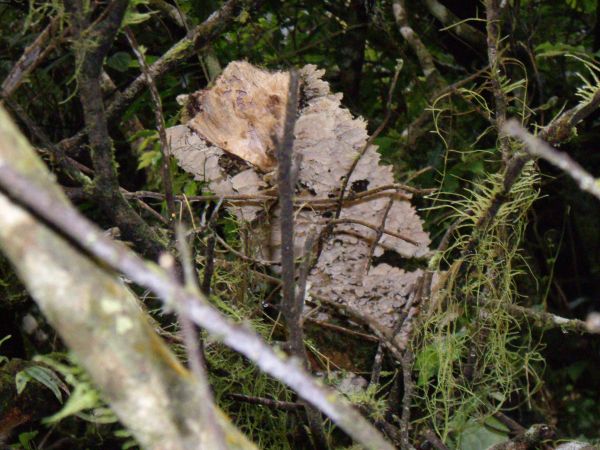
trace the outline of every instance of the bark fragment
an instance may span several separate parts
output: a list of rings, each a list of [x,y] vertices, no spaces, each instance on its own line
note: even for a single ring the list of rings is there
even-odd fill
[[[389,192],[354,200],[352,194],[394,183],[392,168],[381,163],[376,146],[370,146],[350,176],[347,201],[332,234],[324,243],[319,259],[311,271],[308,281],[313,295],[329,298],[361,310],[376,318],[382,325],[393,328],[421,274],[421,270],[409,271],[386,264],[375,265],[365,273],[372,243],[383,221],[385,210],[391,195],[394,199],[384,224],[385,229],[407,237],[409,241],[384,233],[375,248],[374,256],[381,256],[387,250],[404,258],[422,258],[429,253],[429,238],[415,209],[406,199],[411,197],[409,192]],[[282,92],[287,85],[288,74],[280,72],[269,73],[244,62],[234,62],[229,65],[211,90],[190,95],[197,113],[185,125],[171,128],[172,151],[182,168],[208,184],[217,195],[240,193],[258,194],[274,186],[272,174],[264,174],[263,170],[276,167],[269,162],[271,141],[265,139],[251,142],[239,138],[241,130],[257,130],[255,136],[280,136],[285,102]],[[299,162],[295,204],[306,200],[305,208],[299,208],[295,215],[295,253],[300,255],[309,232],[323,232],[335,209],[335,204],[327,209],[310,207],[315,199],[338,198],[341,184],[368,138],[365,120],[355,117],[341,105],[342,95],[331,93],[329,86],[322,78],[324,72],[309,64],[301,69],[300,107],[295,128],[294,154]],[[239,218],[251,222],[260,246],[255,257],[278,261],[281,256],[281,237],[278,226],[280,213],[278,205],[270,209],[265,220],[260,213],[261,207],[250,202],[232,209]],[[219,161],[226,153],[231,153],[249,162],[246,170],[232,176]],[[278,95],[277,111],[266,107],[273,95]],[[369,228],[352,220],[367,222],[375,228]],[[239,99],[240,109],[234,102]]]

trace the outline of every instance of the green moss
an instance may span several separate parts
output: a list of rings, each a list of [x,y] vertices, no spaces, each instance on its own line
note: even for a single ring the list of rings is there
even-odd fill
[[[532,164],[528,164],[489,228],[476,230],[480,218],[487,210],[502,182],[501,175],[488,176],[470,196],[453,205],[457,217],[464,220],[466,236],[471,236],[470,230],[477,232],[477,243],[472,252],[463,253],[470,240],[459,238],[439,259],[439,269],[458,252],[465,256],[451,264],[445,275],[445,287],[434,299],[425,317],[418,340],[419,349],[416,353],[416,367],[419,373],[417,385],[426,412],[420,420],[431,423],[444,442],[456,441],[470,420],[485,418],[502,409],[510,399],[525,399],[537,388],[539,381],[536,371],[541,358],[535,347],[528,329],[521,327],[507,311],[507,306],[517,302],[519,296],[515,281],[528,267],[520,252],[520,246],[526,224],[526,213],[537,196],[538,175]]]

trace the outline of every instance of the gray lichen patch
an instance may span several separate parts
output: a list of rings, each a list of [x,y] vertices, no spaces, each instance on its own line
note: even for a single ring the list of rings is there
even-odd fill
[[[349,197],[332,232],[323,244],[321,255],[309,274],[310,293],[350,306],[376,319],[382,326],[393,328],[400,316],[409,313],[405,310],[422,271],[381,264],[371,267],[369,258],[382,255],[384,251],[397,253],[401,258],[421,258],[429,254],[429,238],[407,192],[387,189],[376,195],[357,197],[360,193],[394,184],[394,179],[391,167],[381,163],[376,146],[370,146],[364,152],[350,177],[345,196]],[[287,75],[280,72],[269,73],[245,63],[236,62],[229,65],[211,90],[192,95],[199,111],[186,125],[170,128],[172,152],[182,168],[208,184],[217,195],[260,194],[273,187],[275,177],[264,173],[265,165],[258,163],[271,155],[272,142],[262,139],[260,146],[238,139],[233,150],[231,144],[236,136],[228,136],[249,128],[260,129],[260,135],[277,136],[281,131],[282,111],[266,107],[271,94],[279,97],[277,105],[284,105],[287,94]],[[354,162],[364,150],[368,137],[365,120],[355,117],[341,105],[342,94],[331,94],[328,83],[322,79],[324,72],[309,64],[299,71],[301,80],[300,104],[295,129],[294,153],[301,160],[296,187],[295,244],[296,255],[301,257],[308,234],[319,234],[333,217],[343,182],[348,175]],[[231,207],[238,218],[249,222],[255,232],[253,238],[259,245],[254,256],[277,261],[281,255],[280,211],[277,205],[271,208],[267,220],[257,220],[261,207],[252,202]],[[231,176],[217,160],[226,152],[232,152],[249,163],[248,169]],[[382,227],[393,234],[383,232],[373,250],[374,241]]]

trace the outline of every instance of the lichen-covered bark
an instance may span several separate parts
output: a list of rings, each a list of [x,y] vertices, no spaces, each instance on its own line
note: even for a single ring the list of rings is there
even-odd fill
[[[84,255],[54,231],[38,221],[4,194],[0,194],[0,247],[51,324],[89,372],[92,378],[121,421],[129,428],[144,448],[168,450],[211,448],[211,435],[203,425],[200,404],[208,400],[201,398],[196,381],[180,363],[154,331],[137,299],[118,277]],[[18,132],[4,111],[0,109],[0,166],[8,165],[57,198],[67,203],[66,198],[22,136]],[[222,415],[218,415],[225,430],[230,448],[254,448]]]
[[[393,185],[394,179],[391,167],[381,163],[376,146],[369,146],[354,168],[349,178],[347,200],[330,238],[323,243],[319,259],[309,275],[310,293],[336,301],[372,316],[385,328],[394,329],[400,316],[410,313],[409,299],[421,274],[421,270],[410,271],[384,264],[371,267],[370,258],[392,252],[403,258],[423,258],[428,254],[429,237],[409,200],[410,194],[401,190],[384,192],[371,197],[352,200],[363,191]],[[274,96],[281,97],[283,90],[271,87],[284,85],[287,74],[266,72],[245,62],[231,62],[212,89],[188,96],[188,112],[192,116],[186,125],[168,129],[173,153],[182,168],[209,183],[210,189],[219,195],[246,194],[264,195],[275,188],[272,174],[263,174],[256,157],[267,154],[264,147],[247,138],[249,133],[256,128],[256,115],[260,111],[260,136],[279,134],[283,124],[283,115],[279,109],[269,110],[265,107]],[[301,105],[294,131],[295,138],[293,147],[295,159],[300,161],[297,168],[296,203],[294,241],[296,255],[301,255],[307,238],[310,234],[323,232],[328,225],[335,203],[330,203],[329,209],[310,203],[318,199],[338,199],[341,185],[368,140],[365,120],[355,117],[341,105],[341,94],[331,94],[329,84],[322,79],[324,72],[311,65],[301,68]],[[280,205],[264,209],[254,200],[246,204],[238,203],[232,209],[241,220],[252,221],[260,258],[276,261],[281,259]],[[230,170],[231,152],[256,166],[243,163],[234,171]],[[261,210],[269,209],[268,219],[258,220]],[[230,128],[231,116],[235,116],[236,125]],[[236,143],[234,152],[225,144]],[[379,230],[383,225],[388,232],[382,234]],[[276,105],[285,104],[280,98]]]
[[[120,229],[124,239],[134,243],[138,251],[150,258],[156,260],[165,247],[154,230],[139,216],[122,195],[120,189],[112,139],[109,135],[107,117],[103,100],[100,80],[103,61],[115,35],[119,29],[128,1],[118,0],[106,7],[104,20],[92,25],[86,11],[76,2],[67,2],[72,18],[75,37],[74,48],[79,69],[77,75],[79,90],[95,173],[93,184],[94,197],[103,211]]]

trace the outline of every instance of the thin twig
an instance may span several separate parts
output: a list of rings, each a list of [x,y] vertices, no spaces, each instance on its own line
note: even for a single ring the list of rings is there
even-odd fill
[[[176,214],[176,209],[173,196],[173,188],[170,171],[170,156],[171,152],[169,143],[166,132],[166,127],[160,95],[145,59],[145,55],[141,51],[134,34],[129,27],[125,27],[125,34],[136,57],[140,65],[140,68],[146,80],[154,106],[155,119],[161,145],[162,160],[161,167],[161,176],[165,192],[169,221],[174,221]]]
[[[387,220],[388,215],[392,207],[394,202],[393,198],[389,198],[387,203],[381,221],[380,225],[376,231],[376,234],[370,246],[368,255],[367,256],[363,273],[363,276],[367,276],[369,271],[374,254],[378,244],[381,238],[384,233],[385,228],[385,224]]]
[[[278,400],[261,397],[247,396],[249,395],[234,393],[231,393],[224,395],[228,398],[247,403],[261,405],[276,409],[279,409],[287,411],[295,411],[303,409],[305,407],[304,404],[297,402],[293,402]]]
[[[211,442],[219,450],[227,450],[224,431],[217,421],[214,401],[209,383],[202,346],[193,322],[187,315],[179,310],[178,317],[181,327],[181,331],[190,369],[196,378],[203,400],[200,406],[202,415],[202,422],[206,429],[212,437]],[[197,276],[191,258],[191,253],[185,239],[185,234],[180,225],[176,231],[178,249],[180,253],[181,265],[183,267],[185,288],[190,292],[198,293]],[[171,273],[172,281],[177,283],[178,276],[175,261],[172,255],[165,253],[160,258],[161,266]]]
[[[215,252],[216,240],[215,235],[215,231],[211,230],[211,233],[207,239],[206,243],[205,254],[205,262],[202,286],[201,288],[204,295],[210,296],[211,290],[212,279],[214,272]]]
[[[330,329],[334,331],[346,334],[357,337],[364,340],[371,342],[378,342],[381,340],[375,336],[357,331],[344,327],[334,324],[327,322],[321,321],[307,317],[303,321],[317,325],[321,327]]]
[[[206,242],[205,251],[205,259],[203,279],[201,288],[204,295],[208,297],[210,296],[212,280],[214,272],[215,264],[216,231],[214,229],[214,225],[217,220],[222,202],[223,201],[219,201],[213,210],[210,217],[206,223],[205,214],[207,213],[207,209],[205,209],[202,219],[202,226],[208,231],[209,235]],[[193,222],[193,216],[190,207],[190,216]]]
[[[298,272],[296,299],[295,301],[301,311],[300,312],[298,320],[301,327],[303,318],[302,311],[304,305],[306,294],[307,281],[312,263],[312,253],[317,237],[317,233],[315,229],[310,229],[304,244],[302,259]]]
[[[408,347],[400,360],[403,374],[404,393],[402,403],[402,412],[400,422],[400,430],[402,442],[402,448],[412,450],[414,448],[410,442],[410,427],[411,413],[410,409],[414,390],[414,383],[412,377],[412,369],[414,361],[414,356],[411,350]]]
[[[308,370],[308,356],[305,349],[302,322],[302,313],[304,302],[304,294],[296,296],[295,285],[294,230],[294,205],[293,201],[295,184],[292,164],[293,156],[294,134],[297,112],[299,81],[298,73],[291,69],[289,77],[289,88],[283,134],[279,142],[277,153],[278,173],[278,188],[280,211],[281,246],[282,301],[280,309],[284,317],[289,335],[288,340],[292,355],[299,357],[304,365]],[[306,412],[314,443],[316,449],[328,447],[319,411],[306,403]]]
[[[503,413],[498,411],[498,412],[494,413],[494,417],[500,422],[509,428],[513,433],[518,434],[523,434],[527,429],[521,425],[517,422]]]
[[[373,224],[362,220],[351,218],[342,218],[328,221],[328,225],[351,224],[355,224],[364,226],[371,229],[375,231],[379,231],[379,226]],[[382,234],[386,234],[397,238],[403,240],[416,246],[418,246],[418,242],[411,238],[405,235],[384,228],[381,230]]]
[[[597,179],[590,174],[566,153],[558,151],[541,139],[534,136],[526,131],[516,120],[513,119],[507,122],[503,130],[507,135],[518,138],[525,144],[525,148],[527,152],[534,156],[541,157],[560,169],[576,181],[581,190],[585,191],[593,195],[600,200],[600,179]]]
[[[418,189],[405,184],[395,183],[377,187],[360,193],[350,193],[344,200],[344,204],[348,204],[379,195],[392,196],[400,200],[411,200],[410,196],[397,192],[401,190],[414,194],[423,195],[431,194],[438,189]],[[268,191],[255,194],[208,195],[192,196],[186,197],[190,203],[220,200],[233,203],[238,202],[249,202],[254,201],[258,203],[263,203],[267,201],[272,201],[277,199],[277,195]],[[294,197],[294,205],[298,207],[306,205],[313,207],[320,204],[338,206],[339,200],[334,198]],[[164,194],[151,191],[135,191],[127,194],[133,196],[141,198],[151,198],[159,200],[164,200]],[[184,195],[178,195],[174,197],[176,201],[184,201]],[[385,193],[384,191],[394,191]]]
[[[214,235],[217,241],[228,251],[234,254],[240,258],[240,259],[260,265],[264,266],[279,265],[282,263],[280,261],[270,260],[266,260],[255,258],[250,257],[237,250],[232,247],[222,238],[216,233]]]
[[[371,371],[371,375],[369,383],[371,385],[375,385],[379,384],[381,373],[383,361],[384,353],[384,345],[380,343],[378,344]]]
[[[450,450],[441,440],[435,433],[435,432],[430,429],[427,429],[423,434],[423,435],[427,441],[433,445],[437,450]]]

